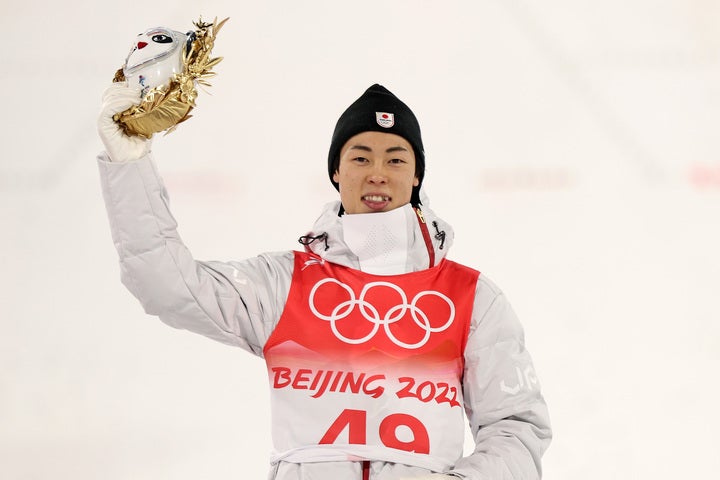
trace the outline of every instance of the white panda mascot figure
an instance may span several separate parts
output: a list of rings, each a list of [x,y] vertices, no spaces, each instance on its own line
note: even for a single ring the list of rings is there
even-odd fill
[[[141,90],[143,99],[150,89],[166,83],[175,75],[183,72],[183,44],[188,51],[195,37],[194,32],[183,33],[163,28],[152,28],[138,35],[122,69],[129,86]]]
[[[117,71],[114,78],[114,82],[127,81],[129,87],[135,88],[141,92],[141,103],[114,116],[114,120],[120,124],[126,134],[149,138],[155,133],[163,131],[172,131],[180,123],[190,118],[189,112],[195,107],[198,85],[210,86],[207,79],[216,74],[211,69],[223,59],[210,57],[216,35],[228,18],[220,22],[205,23],[200,20],[194,23],[196,30],[185,33],[161,27],[151,28],[140,34],[136,38],[122,68]]]

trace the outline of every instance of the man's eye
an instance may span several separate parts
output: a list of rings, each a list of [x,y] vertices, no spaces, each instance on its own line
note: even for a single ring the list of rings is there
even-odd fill
[[[157,34],[159,35],[154,35],[152,38],[153,41],[157,43],[172,43],[172,38],[166,35],[162,34]]]
[[[363,163],[368,161],[368,159],[364,157],[356,157],[354,160],[358,162],[359,162]]]
[[[391,158],[390,163],[395,164],[399,164],[404,163],[406,162],[402,159],[401,159],[395,158],[397,159],[392,159]]]

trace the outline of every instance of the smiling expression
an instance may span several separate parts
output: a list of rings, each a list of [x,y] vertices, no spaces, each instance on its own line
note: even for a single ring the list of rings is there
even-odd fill
[[[386,212],[410,203],[413,187],[420,185],[415,172],[415,157],[412,145],[402,137],[389,133],[369,131],[351,137],[341,149],[338,168],[332,178],[339,186],[341,201],[346,213],[350,214],[361,213]]]

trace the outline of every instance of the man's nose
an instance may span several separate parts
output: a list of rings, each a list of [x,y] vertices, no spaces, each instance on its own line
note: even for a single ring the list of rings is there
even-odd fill
[[[387,182],[387,176],[384,170],[380,167],[375,167],[372,172],[368,175],[368,182],[375,184],[383,184]]]

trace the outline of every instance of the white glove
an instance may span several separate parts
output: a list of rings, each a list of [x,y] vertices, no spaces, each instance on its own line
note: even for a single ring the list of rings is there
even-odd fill
[[[121,128],[113,119],[114,115],[140,103],[141,99],[139,90],[129,88],[125,82],[117,82],[110,85],[105,91],[103,95],[101,112],[98,118],[98,133],[112,162],[126,162],[136,160],[144,156],[150,151],[151,141],[139,136],[129,136],[124,133]]]

